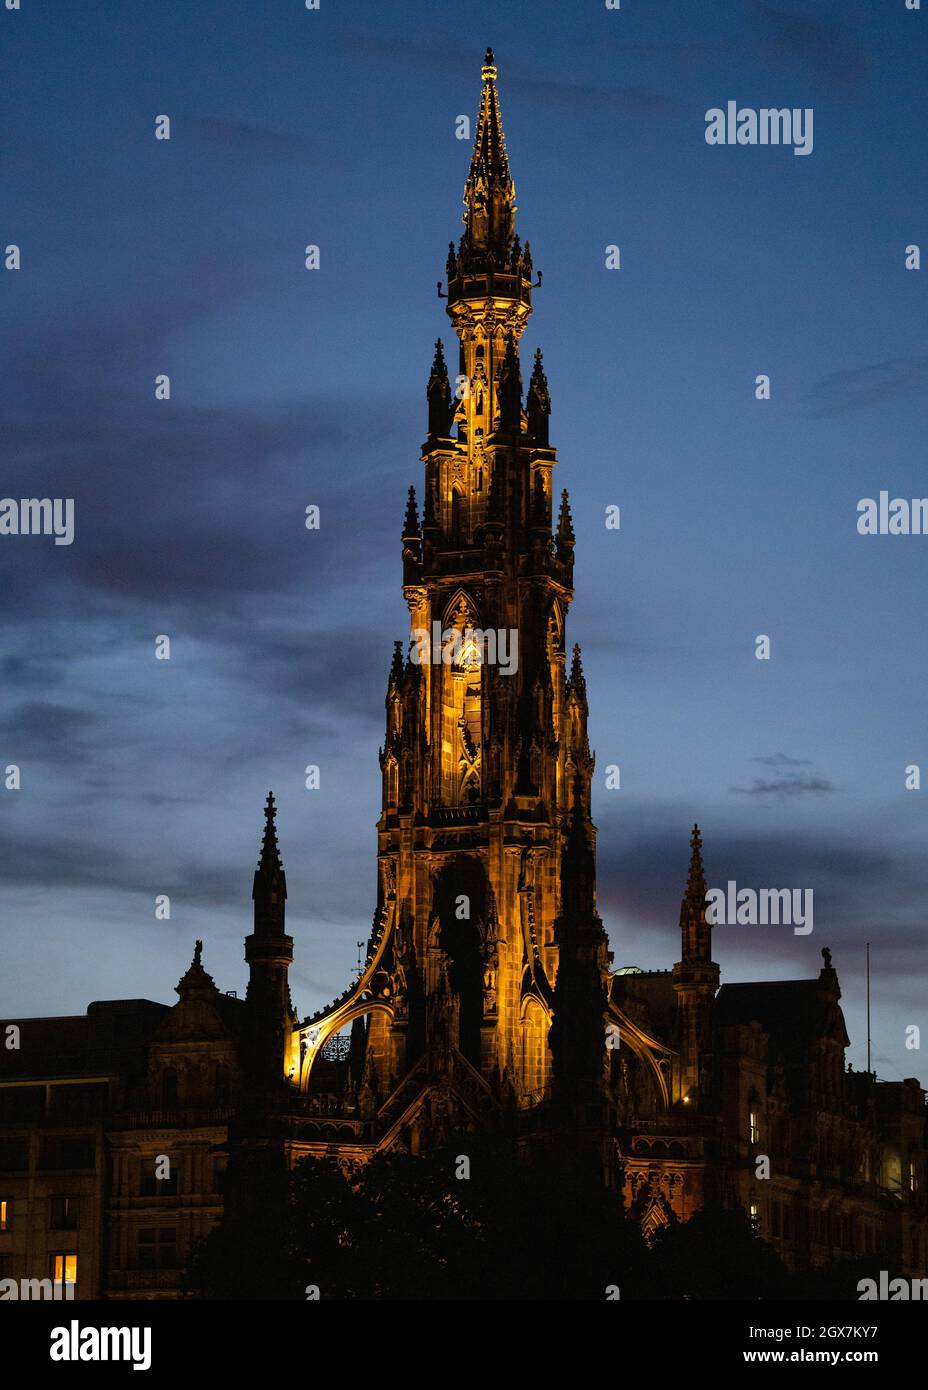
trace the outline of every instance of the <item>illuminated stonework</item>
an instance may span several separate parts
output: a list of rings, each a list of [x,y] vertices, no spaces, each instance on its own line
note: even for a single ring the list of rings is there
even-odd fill
[[[411,488],[402,537],[403,585],[412,631],[516,631],[519,663],[509,674],[466,647],[454,663],[414,662],[397,642],[386,696],[386,738],[381,754],[383,808],[378,827],[380,898],[362,977],[334,1006],[300,1025],[301,1087],[320,1095],[315,1064],[327,1037],[363,1015],[367,1026],[355,1035],[358,1104],[382,1132],[414,1147],[420,1142],[425,1093],[441,1087],[444,1113],[466,1118],[545,1106],[554,1099],[560,1075],[565,1102],[595,1106],[603,1136],[614,1120],[604,1030],[609,1019],[649,1071],[654,1091],[667,1101],[669,1052],[611,1004],[608,946],[595,906],[590,786],[594,763],[587,737],[587,692],[578,647],[567,665],[566,623],[573,592],[574,537],[566,491],[553,517],[555,453],[548,439],[550,397],[539,351],[524,394],[518,345],[532,312],[533,258],[515,231],[515,191],[504,140],[492,53],[487,54],[464,207],[464,232],[446,259],[446,308],[459,344],[456,370],[450,373],[439,341],[427,386],[428,432],[423,448],[424,492],[421,516]],[[564,950],[571,956],[562,983],[562,1026],[550,1034]]]
[[[847,1035],[830,951],[816,978],[720,985],[706,903],[701,836],[694,826],[679,921],[680,958],[671,970],[612,969],[597,903],[586,682],[576,647],[568,669],[566,636],[575,540],[566,493],[553,519],[555,453],[548,441],[550,396],[539,353],[524,394],[518,348],[540,279],[515,232],[515,192],[504,143],[492,55],[487,55],[465,204],[464,235],[448,254],[445,300],[460,350],[452,376],[439,343],[428,380],[422,509],[411,488],[402,533],[403,588],[413,634],[460,634],[450,660],[417,660],[397,642],[387,684],[377,904],[360,974],[337,1001],[300,1022],[287,982],[294,944],[285,926],[287,889],[270,795],[253,887],[254,926],[245,943],[248,995],[220,991],[203,966],[199,941],[171,1008],[145,1000],[96,1001],[83,1017],[19,1019],[22,1048],[0,1050],[0,1172],[11,1277],[29,1277],[70,1256],[47,1221],[49,1202],[78,1203],[81,1236],[76,1298],[178,1297],[192,1249],[222,1214],[227,1171],[253,1147],[291,1165],[303,1155],[331,1155],[348,1172],[383,1150],[421,1151],[463,1130],[490,1129],[532,1144],[582,1146],[650,1237],[672,1218],[687,1219],[712,1199],[743,1208],[789,1264],[823,1263],[879,1251],[899,1274],[920,1276],[927,1260],[925,1095],[915,1078],[890,1083],[843,1068]],[[469,633],[518,634],[518,662],[493,662]],[[154,1167],[167,1154],[174,1174],[164,1186]]]

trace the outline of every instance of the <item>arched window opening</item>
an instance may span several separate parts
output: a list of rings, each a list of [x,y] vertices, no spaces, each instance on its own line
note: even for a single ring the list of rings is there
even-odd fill
[[[450,521],[450,537],[453,544],[458,545],[463,544],[463,530],[462,515],[463,499],[459,489],[453,488],[451,496]]]
[[[477,624],[469,605],[462,599],[452,617],[445,622],[459,634],[455,660],[442,667],[442,755],[441,778],[443,803],[448,806],[468,805],[480,800],[482,780],[483,715],[482,680],[483,653],[476,638]]]

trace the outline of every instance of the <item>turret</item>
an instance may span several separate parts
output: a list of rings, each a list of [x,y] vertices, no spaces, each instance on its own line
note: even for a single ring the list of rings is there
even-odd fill
[[[245,939],[245,958],[249,966],[249,981],[246,994],[247,1020],[244,1063],[247,1084],[252,1093],[270,1093],[282,1087],[291,1064],[291,1038],[294,1019],[287,974],[293,957],[293,940],[285,932],[286,880],[278,848],[275,822],[276,810],[273,795],[269,791],[265,807],[265,824],[260,858],[253,880],[254,932]]]
[[[551,404],[547,380],[542,365],[542,354],[540,349],[536,351],[526,404],[528,431],[536,445],[547,448],[549,441],[549,420]]]
[[[442,339],[437,339],[435,346],[435,353],[426,392],[428,403],[428,432],[430,437],[448,438],[453,416],[453,400],[448,371],[444,357]]]
[[[710,1082],[709,1067],[713,1045],[712,1024],[713,1003],[719,982],[719,968],[711,959],[711,928],[706,919],[706,903],[707,889],[701,851],[702,843],[698,825],[694,825],[691,840],[691,855],[686,890],[681,904],[680,923],[682,959],[673,967],[673,984],[678,1006],[678,1065],[674,1076],[673,1099],[695,1107],[706,1101],[706,1090]]]
[[[578,778],[561,857],[561,909],[553,932],[558,950],[558,971],[554,991],[554,1017],[548,1037],[552,1055],[554,1099],[572,1129],[595,1131],[605,1123],[605,1028],[609,955],[606,934],[596,911],[593,833]]]

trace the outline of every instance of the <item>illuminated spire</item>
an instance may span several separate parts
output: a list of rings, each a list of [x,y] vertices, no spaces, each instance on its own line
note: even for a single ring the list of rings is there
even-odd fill
[[[487,49],[482,70],[483,85],[470,169],[464,192],[465,251],[472,253],[492,254],[501,269],[508,257],[514,235],[515,188],[510,172],[495,81],[497,73],[492,49]]]

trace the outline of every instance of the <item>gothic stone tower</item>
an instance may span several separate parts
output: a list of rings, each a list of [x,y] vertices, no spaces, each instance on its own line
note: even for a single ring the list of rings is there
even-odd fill
[[[572,589],[574,537],[566,491],[553,521],[555,453],[548,440],[550,397],[539,351],[524,391],[519,345],[532,310],[533,270],[530,248],[515,232],[515,191],[503,134],[492,51],[488,51],[464,204],[464,232],[448,255],[446,307],[458,344],[456,369],[451,376],[439,341],[427,386],[428,419],[421,515],[411,487],[402,536],[403,590],[410,614],[410,644],[396,643],[387,689],[382,812],[378,825],[379,903],[361,981],[303,1033],[304,1071],[337,1018],[340,1028],[366,1006],[364,1089],[378,1107],[416,1066],[447,1079],[453,1093],[487,1091],[497,1104],[527,1106],[541,1100],[551,1084],[552,1054],[548,1041],[562,941],[578,942],[565,917],[562,865],[577,864],[587,886],[570,901],[583,899],[584,931],[599,934],[583,946],[594,966],[576,972],[570,998],[578,1005],[576,979],[592,985],[591,1012],[602,1066],[603,1011],[608,974],[605,936],[595,915],[590,785],[594,762],[588,745],[586,692],[578,648],[567,667],[565,630]],[[560,1070],[565,1076],[583,1049],[565,1047]],[[564,860],[570,826],[575,848]]]
[[[393,950],[398,1018],[372,1028],[367,1042],[374,1065],[396,1076],[433,1046],[436,1029],[492,1085],[526,1101],[549,1083],[548,1029],[559,957],[554,927],[561,905],[560,870],[566,824],[575,801],[587,837],[592,760],[587,743],[585,694],[577,652],[569,677],[565,668],[565,619],[572,596],[573,536],[566,493],[552,534],[554,451],[548,442],[549,393],[538,351],[524,402],[519,345],[532,309],[532,258],[515,231],[515,192],[503,135],[492,52],[487,51],[471,166],[464,193],[464,233],[447,258],[447,311],[459,344],[453,383],[439,341],[427,388],[428,416],[422,520],[411,488],[403,534],[403,580],[413,639],[405,662],[398,651],[389,677],[379,852],[383,883],[397,894]]]

